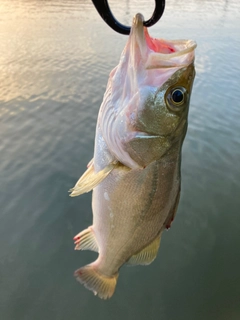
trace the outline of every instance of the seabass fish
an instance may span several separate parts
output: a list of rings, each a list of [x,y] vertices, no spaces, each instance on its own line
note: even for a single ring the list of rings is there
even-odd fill
[[[71,191],[71,196],[76,196],[93,189],[92,207],[93,213],[93,224],[74,238],[77,250],[92,250],[99,253],[96,261],[75,271],[75,275],[78,281],[101,298],[106,299],[113,295],[121,266],[126,263],[134,265],[146,265],[151,263],[155,258],[159,249],[161,234],[163,230],[169,227],[176,213],[180,194],[180,175],[181,153],[182,144],[187,130],[187,121],[190,97],[195,74],[194,65],[194,50],[197,44],[193,41],[187,40],[172,41],[150,38],[147,28],[143,27],[143,17],[140,13],[134,17],[129,38],[120,59],[119,63],[110,74],[107,87],[99,113],[96,129],[94,156],[88,165],[88,169],[79,180]]]

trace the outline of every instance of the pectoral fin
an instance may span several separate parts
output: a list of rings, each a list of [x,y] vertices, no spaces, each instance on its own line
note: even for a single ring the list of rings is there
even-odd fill
[[[148,265],[152,263],[156,257],[160,245],[161,233],[156,239],[141,251],[130,258],[127,263],[131,265]]]
[[[107,175],[117,166],[118,166],[118,163],[111,163],[102,170],[96,173],[94,169],[93,161],[90,161],[88,168],[85,172],[80,178],[72,189],[68,191],[71,192],[70,196],[72,197],[77,196],[90,191],[106,178]]]

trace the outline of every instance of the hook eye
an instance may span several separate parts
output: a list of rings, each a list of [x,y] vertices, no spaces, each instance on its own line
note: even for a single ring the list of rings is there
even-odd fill
[[[92,0],[93,3],[98,12],[102,18],[112,29],[121,34],[129,35],[131,30],[131,27],[123,25],[116,19],[112,13],[108,4],[107,0]],[[149,27],[154,25],[161,17],[164,11],[165,5],[165,0],[155,0],[155,9],[151,18],[143,23],[145,27]]]

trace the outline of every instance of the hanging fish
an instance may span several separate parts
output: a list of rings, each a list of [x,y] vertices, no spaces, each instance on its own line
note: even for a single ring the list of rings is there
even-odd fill
[[[75,236],[76,250],[92,250],[98,252],[98,257],[96,261],[75,271],[75,275],[78,281],[101,298],[106,299],[113,295],[121,266],[126,263],[133,265],[148,265],[155,259],[159,248],[162,231],[169,227],[176,213],[180,195],[180,180],[181,148],[187,129],[187,122],[190,97],[195,74],[194,65],[194,50],[197,44],[193,41],[187,40],[172,41],[151,38],[143,24],[144,20],[142,14],[137,14],[134,18],[129,38],[121,56],[119,64],[111,71],[105,94],[99,112],[96,129],[94,156],[88,165],[88,169],[78,181],[71,191],[71,196],[77,196],[83,193],[93,190],[92,206],[93,212],[93,225]]]

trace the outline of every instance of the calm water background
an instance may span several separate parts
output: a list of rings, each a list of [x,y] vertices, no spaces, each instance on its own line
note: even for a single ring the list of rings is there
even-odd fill
[[[159,254],[154,263],[148,267],[122,268],[115,295],[108,301],[102,301],[76,282],[73,276],[74,270],[95,259],[96,255],[90,252],[75,252],[72,240],[74,235],[92,223],[91,194],[71,199],[67,193],[85,169],[86,164],[92,157],[96,118],[110,71],[117,63],[127,38],[112,31],[101,19],[90,0],[44,0],[0,0],[0,239],[0,320],[55,320],[129,319],[196,320],[201,319],[240,320],[240,101],[239,97],[240,81],[240,4],[238,0],[181,1],[167,0],[165,12],[160,22],[149,30],[152,36],[167,38],[191,38],[197,40],[196,63],[197,75],[192,96],[189,119],[189,128],[183,149],[182,174],[182,196],[177,216],[170,231],[164,233]],[[130,24],[134,14],[141,11],[147,19],[151,15],[155,1],[121,1],[111,0],[110,4],[114,13],[122,23]]]

